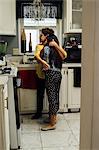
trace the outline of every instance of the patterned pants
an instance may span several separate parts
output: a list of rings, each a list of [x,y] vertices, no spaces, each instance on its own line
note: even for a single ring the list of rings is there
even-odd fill
[[[47,93],[48,96],[49,106],[49,114],[57,114],[57,112],[59,109],[59,93],[60,87],[62,76],[60,71],[48,70],[47,69],[45,76],[46,82],[46,86],[45,84]]]

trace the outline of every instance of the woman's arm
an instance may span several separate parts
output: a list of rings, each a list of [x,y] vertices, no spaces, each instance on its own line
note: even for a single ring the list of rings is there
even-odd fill
[[[63,61],[67,56],[67,55],[66,51],[53,40],[53,42],[52,40],[49,44],[49,46],[54,46],[56,50],[57,50],[59,54]]]

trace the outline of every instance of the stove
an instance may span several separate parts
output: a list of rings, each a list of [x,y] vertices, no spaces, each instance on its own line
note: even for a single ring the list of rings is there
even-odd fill
[[[17,67],[11,66],[4,66],[0,67],[0,75],[5,75],[15,77],[17,77]]]

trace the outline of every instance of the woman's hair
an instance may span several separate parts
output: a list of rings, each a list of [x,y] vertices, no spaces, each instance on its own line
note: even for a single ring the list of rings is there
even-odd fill
[[[44,28],[40,31],[46,36],[53,35],[54,34],[54,30],[49,28]]]
[[[54,38],[54,40],[58,45],[59,43],[58,39],[54,34],[54,30],[49,28],[44,28],[40,31],[46,36],[47,36],[47,39],[48,43],[52,41]]]

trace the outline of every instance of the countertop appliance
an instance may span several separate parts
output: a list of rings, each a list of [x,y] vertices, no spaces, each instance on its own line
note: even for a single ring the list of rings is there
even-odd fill
[[[81,40],[81,33],[68,33],[64,35],[64,42],[63,47],[66,51],[67,53],[67,57],[64,61],[68,63],[81,63],[81,47],[82,49]]]

